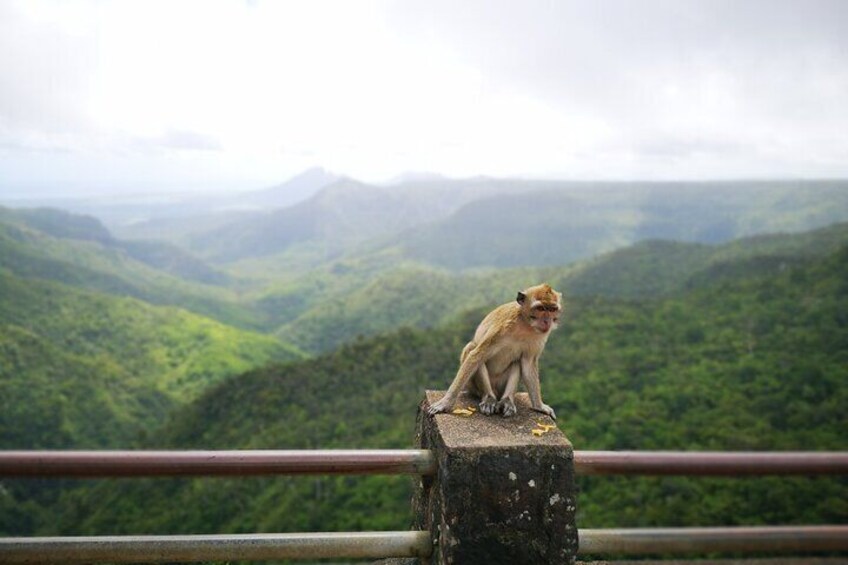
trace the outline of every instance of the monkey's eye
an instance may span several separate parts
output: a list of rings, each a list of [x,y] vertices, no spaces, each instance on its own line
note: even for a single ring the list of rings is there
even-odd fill
[[[531,320],[537,320],[538,318],[538,316],[530,314],[532,315],[529,316]]]

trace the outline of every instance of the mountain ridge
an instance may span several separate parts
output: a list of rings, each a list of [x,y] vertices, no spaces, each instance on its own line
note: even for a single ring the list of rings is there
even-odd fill
[[[312,264],[394,248],[406,258],[458,271],[475,268],[558,265],[586,258],[643,240],[660,239],[719,244],[739,237],[778,231],[804,231],[848,219],[848,181],[656,183],[522,181],[506,179],[436,180],[413,181],[390,187],[372,185],[351,179],[340,179],[296,206],[249,216],[211,230],[199,230],[191,240],[192,251],[212,261],[238,266],[240,261],[265,259],[273,265],[275,255],[316,254]]]
[[[717,280],[679,295],[650,300],[573,297],[541,361],[545,400],[560,413],[559,425],[579,449],[838,450],[846,420],[848,324],[846,317],[848,246],[774,276],[770,273]],[[162,448],[399,448],[412,442],[413,412],[423,389],[446,387],[457,367],[458,354],[485,309],[436,330],[401,329],[389,335],[354,341],[324,356],[296,364],[268,366],[222,382],[178,414],[146,445]],[[64,517],[62,533],[120,532],[290,531],[320,528],[339,530],[398,528],[408,520],[409,482],[388,478],[341,478],[171,482],[166,485],[136,482],[120,488],[107,484],[69,494],[55,511]],[[621,481],[581,477],[581,502],[578,518],[583,527],[637,527],[776,522],[837,523],[845,518],[846,485],[837,479],[788,479],[733,482],[683,478]],[[147,518],[133,511],[143,499],[146,510],[157,509]],[[663,500],[645,512],[644,500]]]
[[[515,291],[545,280],[569,295],[596,295],[612,298],[652,298],[686,291],[705,277],[699,273],[718,268],[721,263],[761,256],[781,257],[783,263],[792,265],[833,252],[848,241],[848,222],[800,234],[777,234],[744,238],[720,245],[661,241],[643,242],[584,261],[561,266],[483,270],[479,272],[458,273],[413,262],[395,261],[389,269],[372,269],[369,262],[341,261],[323,270],[315,271],[308,277],[265,292],[256,302],[261,308],[275,312],[271,320],[284,322],[276,328],[276,335],[312,353],[327,352],[355,335],[375,335],[401,325],[423,328],[433,327],[459,316],[463,310],[494,306],[509,300]],[[753,276],[767,272],[778,274],[782,261],[762,262],[750,271]],[[325,314],[328,304],[337,308],[334,316]],[[379,308],[380,304],[393,304],[388,313]],[[310,292],[320,289],[320,296]]]
[[[51,447],[93,446],[116,445],[115,440],[132,441],[135,434],[154,425],[175,403],[196,397],[204,388],[221,379],[274,359],[291,360],[304,358],[300,351],[268,336],[239,330],[175,307],[156,307],[129,297],[118,297],[70,287],[56,282],[19,278],[0,268],[0,349],[0,382],[3,423],[0,427],[0,443],[3,447],[32,448],[32,445],[8,443],[25,436],[34,418],[15,417],[32,408],[42,414],[58,414],[62,410],[45,408],[45,403],[63,404],[63,396],[54,392],[66,388],[75,391],[81,383],[98,381],[101,388],[92,390],[91,400],[103,399],[101,409],[76,414],[83,419],[87,417],[102,423],[110,419],[99,411],[107,410],[127,433],[115,436],[115,423],[86,429],[95,435],[74,438],[70,443],[61,444],[62,429],[80,427],[84,420],[58,422]],[[27,386],[27,380],[37,375],[39,387]],[[75,392],[73,396],[84,405],[91,401]],[[89,373],[98,366],[104,374],[103,378]],[[22,401],[32,395],[42,398],[40,402]],[[43,356],[32,355],[34,349],[45,351]],[[98,429],[109,437],[103,439],[96,434]]]

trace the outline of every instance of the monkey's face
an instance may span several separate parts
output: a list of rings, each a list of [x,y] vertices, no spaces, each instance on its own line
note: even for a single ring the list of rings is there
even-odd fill
[[[557,328],[559,320],[559,316],[561,308],[558,303],[535,301],[530,307],[528,315],[530,325],[536,330],[541,333],[547,333]]]
[[[560,313],[562,309],[562,295],[546,284],[541,284],[519,292],[516,299],[521,306],[526,321],[536,331],[545,334],[557,328]]]

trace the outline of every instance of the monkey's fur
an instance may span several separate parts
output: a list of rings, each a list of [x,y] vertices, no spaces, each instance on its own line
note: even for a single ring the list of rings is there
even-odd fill
[[[499,306],[487,315],[477,328],[473,340],[466,345],[460,357],[460,366],[455,378],[444,397],[432,405],[428,411],[431,415],[450,410],[461,392],[471,385],[471,390],[480,397],[479,408],[481,413],[488,415],[499,413],[508,418],[516,413],[514,397],[520,378],[528,391],[533,409],[556,418],[554,410],[542,402],[538,365],[538,361],[550,334],[557,326],[562,306],[562,295],[545,283],[519,291],[516,301]]]

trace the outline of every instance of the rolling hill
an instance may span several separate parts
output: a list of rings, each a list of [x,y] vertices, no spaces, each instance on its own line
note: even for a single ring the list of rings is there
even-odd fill
[[[235,291],[220,285],[232,282],[227,276],[168,244],[118,241],[94,218],[48,209],[16,210],[0,208],[0,406],[0,447],[70,447],[126,445],[156,425],[167,412],[222,379],[273,360],[284,361],[304,358],[301,350],[266,335],[240,329],[198,314],[207,314],[234,325],[256,326],[260,317],[251,308],[239,303]],[[197,279],[214,278],[203,285]]]
[[[566,183],[557,188],[518,194],[501,194],[470,202],[445,219],[415,227],[394,238],[392,244],[400,247],[404,257],[456,270],[480,267],[506,267],[560,265],[587,258],[646,240],[661,239],[682,242],[716,244],[751,235],[776,232],[800,232],[848,220],[848,184],[843,181],[803,182],[645,183],[597,183],[590,185]]]
[[[567,319],[543,360],[546,399],[562,416],[564,429],[580,448],[839,449],[846,423],[846,299],[848,223],[795,233],[848,217],[846,182],[636,184],[426,180],[380,188],[344,179],[295,206],[218,225],[189,235],[204,259],[168,243],[120,241],[95,219],[52,210],[0,210],[0,443],[4,447],[161,447],[184,448],[406,447],[411,440],[412,413],[423,388],[447,386],[458,354],[483,312],[512,298],[516,289],[544,280],[567,293]],[[0,533],[126,533],[403,528],[407,514],[408,483],[403,479],[342,477],[331,479],[104,483],[74,487],[5,481],[0,490]],[[615,481],[586,480],[581,506],[583,526],[724,523],[845,521],[845,483],[798,481],[637,481],[625,489]],[[644,499],[664,501],[644,512]]]
[[[395,251],[402,259],[457,271],[470,269],[562,265],[647,240],[658,239],[698,243],[719,244],[741,237],[774,232],[800,232],[848,220],[848,181],[632,182],[575,182],[477,178],[464,180],[419,180],[391,186],[375,186],[344,178],[294,206],[249,214],[210,229],[198,228],[193,235],[182,236],[192,252],[237,272],[247,267],[253,274],[268,272],[283,273],[299,263],[309,268],[344,258]]]
[[[848,242],[848,224],[840,224],[801,234],[778,234],[745,238],[720,245],[647,241],[585,261],[562,267],[517,268],[460,273],[403,260],[390,254],[380,258],[370,257],[337,261],[329,267],[314,270],[307,276],[268,290],[256,299],[257,306],[268,314],[272,324],[280,322],[275,335],[310,352],[326,352],[358,335],[367,336],[383,333],[402,326],[429,328],[450,321],[469,309],[493,306],[510,300],[515,290],[546,280],[568,295],[597,295],[609,297],[655,297],[682,291],[699,284],[699,280],[715,276],[730,264],[739,269],[748,264],[745,260],[760,261],[752,267],[754,275],[769,272],[779,274],[781,270],[833,252]]]
[[[224,263],[255,257],[275,255],[299,244],[314,244],[323,254],[322,260],[333,259],[372,238],[395,233],[409,226],[444,216],[459,205],[451,203],[448,187],[436,186],[414,192],[395,187],[379,187],[344,178],[324,188],[308,200],[290,207],[254,214],[220,228],[195,235],[189,242],[191,250],[212,261]]]
[[[579,449],[815,450],[844,448],[848,394],[848,246],[774,273],[768,264],[758,273],[747,257],[738,260],[749,265],[661,298],[633,299],[573,296],[562,327],[552,338],[542,361],[544,399],[558,411],[561,427]],[[172,448],[254,448],[409,447],[415,409],[425,387],[446,387],[456,368],[458,353],[483,311],[475,311],[437,330],[406,330],[352,343],[322,357],[294,364],[271,366],[226,380],[174,415],[145,445]],[[68,492],[34,530],[40,533],[148,533],[402,529],[408,522],[409,479],[339,477],[292,479],[103,482]],[[578,519],[582,527],[843,522],[848,518],[848,485],[838,479],[689,480],[684,478],[619,480],[603,477],[582,480]],[[6,506],[14,508],[15,491],[7,493]]]
[[[313,196],[316,192],[338,180],[339,176],[320,167],[305,170],[277,185],[265,188],[223,192],[162,192],[102,195],[86,197],[42,198],[8,200],[0,193],[0,203],[17,208],[49,208],[66,210],[76,214],[96,217],[102,221],[112,233],[123,239],[167,241],[182,246],[184,235],[215,228],[252,212],[287,207]],[[63,190],[57,187],[56,194]]]
[[[234,289],[239,283],[228,275],[211,267],[180,249],[168,243],[139,241],[127,242],[117,240],[94,218],[49,209],[15,210],[0,208],[0,266],[19,277],[50,280],[77,287],[120,296],[131,296],[154,304],[178,306],[241,327],[252,329],[262,326],[262,316],[240,302]]]
[[[173,307],[155,307],[133,298],[122,298],[73,288],[54,282],[19,278],[0,268],[0,430],[0,445],[4,448],[67,447],[99,447],[125,445],[134,441],[141,430],[150,431],[170,409],[196,397],[207,387],[227,377],[275,360],[280,361],[302,359],[303,353],[268,336],[246,332]]]

